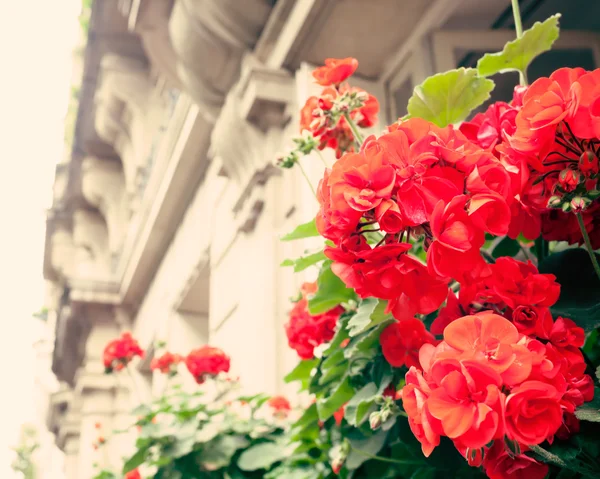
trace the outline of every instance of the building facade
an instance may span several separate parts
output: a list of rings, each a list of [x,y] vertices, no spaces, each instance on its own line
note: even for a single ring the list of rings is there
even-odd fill
[[[62,387],[50,397],[48,424],[65,454],[66,479],[90,479],[95,461],[102,466],[117,465],[129,438],[110,444],[100,456],[93,450],[97,421],[107,428],[127,425],[129,408],[139,400],[129,393],[129,383],[102,374],[102,347],[124,329],[131,330],[148,353],[132,379],[147,399],[162,386],[148,369],[156,340],[166,341],[171,351],[184,353],[204,343],[219,346],[232,357],[232,369],[250,391],[285,392],[282,378],[298,361],[287,346],[283,325],[302,277],[278,265],[318,245],[313,242],[280,243],[279,236],[313,217],[318,204],[300,175],[274,167],[275,157],[291,146],[290,138],[298,133],[298,112],[308,96],[318,88],[311,82],[311,69],[328,57],[354,56],[361,62],[354,83],[375,95],[380,100],[382,126],[403,114],[414,86],[433,73],[471,64],[481,53],[498,50],[514,36],[509,0],[95,0],[92,5],[72,148],[67,160],[57,165],[53,206],[48,213],[44,273],[49,285],[48,306],[57,321],[52,367]],[[560,11],[563,33],[555,49],[532,64],[532,77],[547,74],[558,66],[581,66],[591,69],[600,64],[600,5],[580,0],[522,0],[523,16],[526,26]],[[499,78],[495,99],[509,99],[516,80],[509,75]],[[322,162],[308,158],[304,163],[315,186],[323,172]],[[303,279],[314,280],[317,272],[306,270]]]

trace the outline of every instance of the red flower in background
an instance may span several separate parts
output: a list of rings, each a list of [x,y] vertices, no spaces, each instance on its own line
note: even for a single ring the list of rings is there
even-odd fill
[[[172,374],[176,373],[177,365],[183,361],[183,357],[177,354],[174,354],[169,352],[165,352],[164,354],[159,357],[152,359],[151,364],[151,370],[157,370],[165,374]]]
[[[142,479],[142,477],[138,469],[137,468],[129,472],[125,475],[125,479]]]
[[[113,371],[119,371],[126,367],[133,358],[137,356],[141,358],[144,356],[144,352],[139,345],[137,341],[133,338],[129,332],[124,332],[120,337],[109,342],[105,347],[103,354],[103,361],[105,372],[110,373]]]
[[[283,396],[273,396],[267,401],[267,405],[272,409],[274,414],[278,417],[286,418],[291,409],[291,405],[287,398]]]
[[[230,358],[219,348],[207,346],[203,346],[190,352],[185,359],[186,366],[198,384],[203,384],[207,377],[212,377],[217,375],[222,372],[228,372],[230,368]]]
[[[313,75],[318,84],[325,86],[338,85],[347,79],[355,72],[358,67],[358,62],[355,58],[349,57],[342,59],[337,59],[329,58],[325,59],[325,65],[314,70]]]
[[[287,337],[289,346],[297,352],[301,359],[312,359],[314,356],[314,348],[332,339],[334,335],[337,322],[344,310],[341,306],[337,306],[324,313],[316,315],[311,315],[308,310],[308,300],[307,295],[316,293],[316,283],[305,283],[302,287],[302,297],[294,306],[290,314],[289,320],[285,327]]]

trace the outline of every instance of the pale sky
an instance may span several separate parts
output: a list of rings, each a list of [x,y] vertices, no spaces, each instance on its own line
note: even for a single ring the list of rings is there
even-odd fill
[[[2,368],[3,390],[0,405],[0,478],[11,478],[9,447],[14,444],[21,424],[36,417],[32,397],[33,386],[33,358],[32,343],[40,332],[31,315],[42,307],[44,288],[42,266],[45,220],[45,209],[50,206],[54,166],[63,156],[63,120],[70,89],[72,52],[78,37],[79,26],[77,20],[82,0],[0,0],[0,58],[2,62],[0,73],[0,156],[5,167],[0,177],[0,291],[3,332],[0,336],[0,364]]]

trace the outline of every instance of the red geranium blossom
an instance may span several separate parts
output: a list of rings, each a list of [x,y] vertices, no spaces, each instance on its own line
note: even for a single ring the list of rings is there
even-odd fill
[[[529,449],[525,447],[521,447],[521,454],[517,455],[507,450],[503,441],[497,440],[486,453],[484,458],[483,465],[485,472],[490,479],[544,479],[548,472],[548,466],[538,462],[523,453]]]
[[[144,357],[144,352],[139,345],[137,341],[133,338],[129,332],[124,332],[120,337],[109,342],[105,347],[103,354],[103,362],[105,370],[108,374],[114,370],[118,371],[122,370],[135,356]]]
[[[142,479],[142,477],[138,469],[137,468],[129,472],[125,475],[125,479]]]
[[[223,351],[218,348],[208,346],[204,346],[190,352],[185,359],[186,366],[198,384],[203,384],[207,377],[215,376],[222,372],[228,372],[230,368],[230,358]]]
[[[290,314],[289,320],[285,327],[287,337],[289,346],[297,352],[301,359],[312,359],[314,356],[314,348],[325,342],[329,341],[333,338],[337,321],[344,310],[341,306],[337,306],[324,313],[316,315],[311,315],[308,310],[308,300],[307,295],[316,293],[316,283],[304,283],[302,290],[302,298],[296,302]]]
[[[324,86],[337,85],[341,83],[353,74],[358,67],[358,61],[354,58],[348,57],[343,59],[339,59],[329,58],[325,59],[325,65],[314,70],[313,75],[318,84]]]
[[[405,365],[409,367],[413,366],[420,367],[418,355],[420,349],[423,344],[428,343],[434,344],[436,339],[427,331],[423,322],[415,318],[412,318],[393,323],[385,328],[381,335],[379,340],[382,348],[383,355],[391,366],[396,367],[401,367]]]
[[[267,405],[272,409],[275,416],[283,418],[287,417],[291,409],[291,405],[287,398],[283,396],[273,396],[267,401]]]
[[[165,374],[172,374],[176,373],[177,365],[184,359],[178,354],[174,354],[169,352],[165,352],[164,354],[159,357],[152,359],[151,364],[151,370],[157,370]]]

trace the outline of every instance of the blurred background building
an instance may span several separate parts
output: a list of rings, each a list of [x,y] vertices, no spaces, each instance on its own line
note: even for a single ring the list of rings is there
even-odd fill
[[[312,242],[280,243],[278,237],[313,217],[318,205],[300,175],[273,167],[276,156],[291,146],[290,137],[298,133],[298,111],[315,87],[309,72],[327,57],[356,57],[360,64],[354,84],[376,95],[381,104],[380,121],[383,125],[403,115],[413,88],[429,75],[459,66],[472,66],[483,52],[497,51],[514,36],[510,0],[97,0],[86,3],[85,29],[87,40],[70,110],[73,132],[69,154],[56,170],[53,205],[48,214],[44,274],[50,286],[47,305],[56,328],[51,367],[62,385],[49,397],[48,423],[65,455],[66,479],[89,479],[96,461],[107,465],[124,451],[116,444],[100,459],[93,450],[96,421],[108,427],[123,424],[134,397],[128,395],[128,385],[103,374],[101,355],[105,343],[127,328],[148,352],[134,379],[148,398],[161,384],[149,371],[155,341],[164,340],[173,352],[185,353],[205,343],[221,347],[232,357],[232,368],[250,391],[283,392],[282,378],[298,361],[287,346],[283,325],[301,278],[278,264],[316,245]],[[600,64],[600,3],[581,0],[521,0],[525,26],[561,11],[563,31],[554,51],[543,55],[531,67],[530,80],[560,66],[581,66],[591,69]],[[500,76],[494,99],[510,99],[516,76]],[[323,171],[319,160],[305,162],[315,185]],[[317,272],[306,270],[305,279],[314,280]]]

